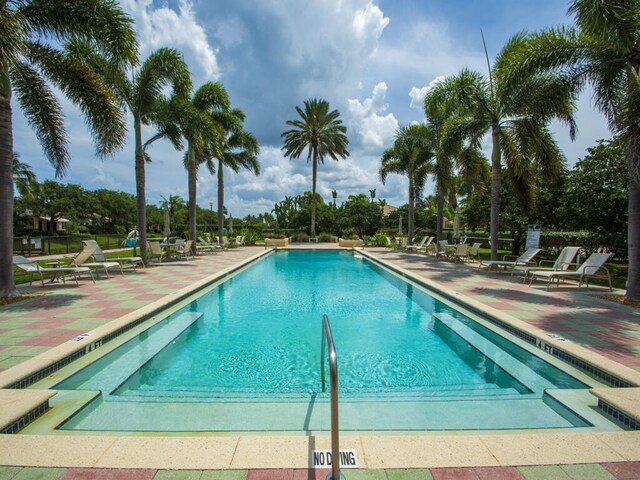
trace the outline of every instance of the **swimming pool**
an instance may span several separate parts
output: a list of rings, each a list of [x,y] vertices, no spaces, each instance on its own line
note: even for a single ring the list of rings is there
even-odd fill
[[[320,392],[320,326],[323,312],[330,316],[339,359],[342,430],[439,430],[553,428],[588,427],[590,423],[566,406],[563,398],[585,396],[587,385],[426,292],[360,256],[348,252],[278,251],[219,285],[92,364],[54,386],[63,400],[82,394],[92,396],[92,401],[60,426],[62,430],[129,431],[302,431],[325,430],[329,427],[327,396]]]

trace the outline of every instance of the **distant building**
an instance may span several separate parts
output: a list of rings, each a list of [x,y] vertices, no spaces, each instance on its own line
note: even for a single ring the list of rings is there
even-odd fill
[[[392,213],[398,210],[398,208],[394,206],[390,205],[384,205],[383,208],[383,216],[386,217],[387,217]]]
[[[25,230],[31,230],[31,229],[43,231],[49,231],[50,218],[45,216],[36,216],[30,211],[26,211],[22,216],[24,219]],[[62,232],[66,231],[70,220],[62,217],[58,217],[54,219],[54,225],[53,232]]]

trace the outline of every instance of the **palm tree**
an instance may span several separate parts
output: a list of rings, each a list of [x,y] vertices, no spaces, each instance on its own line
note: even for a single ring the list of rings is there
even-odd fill
[[[137,45],[131,21],[115,3],[109,0],[62,0],[54,2],[24,0],[19,2],[2,2],[0,9],[0,152],[0,298],[18,295],[13,278],[12,256],[13,242],[13,146],[11,100],[13,96],[34,129],[46,157],[54,167],[58,176],[62,176],[69,167],[68,139],[65,131],[61,106],[52,89],[52,84],[81,109],[93,136],[97,155],[104,158],[124,146],[126,126],[115,97],[81,60],[65,53],[58,46],[71,39],[84,39],[91,42],[92,48],[119,65],[137,62]]]
[[[409,215],[408,222],[408,244],[413,245],[415,201],[422,196],[422,190],[428,175],[432,170],[432,161],[434,154],[433,130],[424,125],[413,125],[406,127],[402,127],[396,133],[396,138],[392,147],[384,151],[382,156],[380,172],[381,179],[384,184],[388,175],[392,173],[407,175],[409,181],[408,194]]]
[[[21,162],[18,153],[14,153],[13,160],[13,165],[12,169],[13,173],[13,178],[17,190],[21,197],[26,198],[35,198],[35,192],[38,187],[37,177],[28,164]]]
[[[307,162],[312,161],[312,195],[311,228],[310,235],[315,238],[316,198],[316,187],[318,162],[323,163],[326,156],[338,161],[338,157],[344,159],[349,156],[348,147],[347,129],[339,118],[339,110],[330,110],[330,105],[326,100],[318,99],[311,99],[304,102],[304,110],[296,106],[296,110],[301,119],[289,120],[285,123],[295,128],[281,133],[284,138],[284,147],[285,157],[298,158],[307,150]]]
[[[218,162],[217,168],[218,186],[218,238],[222,241],[224,230],[224,170],[225,166],[237,173],[242,168],[249,170],[256,175],[260,175],[260,164],[258,158],[260,148],[257,139],[250,133],[244,130],[243,125],[246,116],[241,110],[232,109],[216,116],[216,120],[222,129],[222,134],[213,154],[213,158],[217,158]]]
[[[456,127],[462,135],[466,135],[478,142],[487,132],[491,133],[492,144],[491,163],[491,204],[490,227],[491,259],[497,259],[500,206],[499,200],[502,162],[514,173],[512,179],[517,187],[513,193],[520,196],[523,203],[528,203],[532,180],[531,169],[536,162],[547,179],[555,180],[566,161],[547,125],[556,118],[569,126],[571,138],[575,136],[575,122],[573,117],[577,97],[568,85],[564,75],[536,74],[523,75],[518,82],[506,81],[509,71],[509,56],[524,40],[524,35],[515,35],[497,56],[493,70],[490,66],[488,76],[466,69],[450,79],[452,95],[463,115],[456,119]]]
[[[66,49],[77,58],[82,58],[93,70],[104,78],[115,93],[123,106],[128,109],[133,117],[135,148],[135,168],[138,229],[140,233],[139,239],[140,255],[146,263],[146,237],[147,231],[146,208],[145,161],[151,160],[145,155],[142,137],[142,125],[154,124],[160,127],[167,124],[167,117],[181,100],[189,97],[191,89],[191,80],[189,71],[181,53],[174,49],[161,48],[151,54],[130,76],[115,63],[106,61],[103,57],[95,54],[86,42],[75,41]],[[178,132],[173,131],[173,144],[181,148]],[[165,97],[164,90],[168,87],[172,87],[172,99]],[[157,138],[153,137],[146,145]]]
[[[370,192],[371,203],[374,203],[376,194],[376,189],[371,189]]]
[[[437,218],[436,238],[438,242],[442,239],[445,199],[453,193],[454,189],[455,169],[459,170],[466,186],[471,190],[483,186],[482,178],[488,173],[487,161],[480,152],[478,142],[468,142],[465,137],[468,133],[456,127],[455,121],[457,117],[459,106],[455,100],[453,89],[454,85],[453,81],[446,79],[437,83],[426,95],[424,105],[426,124],[433,132],[435,145],[433,169],[432,173],[435,180],[436,192]]]
[[[333,206],[334,210],[336,209],[336,205],[337,195],[338,192],[336,190],[332,190]]]
[[[612,133],[623,136],[627,143],[628,187],[628,257],[629,263],[626,300],[640,300],[640,179],[640,81],[640,0],[617,1],[606,0],[572,0],[568,13],[575,16],[576,27],[551,28],[529,36],[512,51],[509,64],[508,77],[510,82],[518,82],[521,77],[529,75],[533,72],[566,76],[575,90],[580,91],[587,84],[593,85],[595,105],[606,115]]]

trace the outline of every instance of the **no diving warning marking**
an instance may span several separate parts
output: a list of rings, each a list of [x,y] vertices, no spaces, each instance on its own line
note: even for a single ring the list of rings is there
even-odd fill
[[[312,456],[311,460],[312,468],[330,468],[332,465],[332,455],[330,450],[313,450],[311,456]],[[340,450],[340,468],[344,469],[355,468],[359,468],[359,467],[355,450],[350,449],[346,450]]]

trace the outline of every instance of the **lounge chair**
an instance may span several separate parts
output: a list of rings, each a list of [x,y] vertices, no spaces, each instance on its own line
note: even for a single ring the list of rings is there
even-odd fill
[[[423,248],[428,238],[427,236],[424,236],[419,244],[406,245],[406,249],[407,251],[411,250],[415,250],[417,251]]]
[[[70,257],[71,261],[70,265],[74,267],[95,267],[96,269],[100,268],[104,269],[106,275],[109,279],[109,275],[108,268],[118,268],[124,277],[124,273],[122,267],[118,262],[110,261],[101,262],[97,261],[89,262],[89,259],[94,256],[95,248],[84,246],[82,250],[76,256]]]
[[[62,273],[61,280],[66,284],[64,273],[70,273],[73,275],[77,285],[79,286],[78,278],[81,273],[89,273],[94,283],[95,281],[91,269],[87,267],[53,267],[49,268],[40,266],[39,264],[28,259],[23,256],[13,256],[13,264],[21,270],[31,274],[30,279],[30,285],[32,284],[33,278],[33,274],[39,274],[42,285],[44,287],[44,273],[49,273],[53,274],[55,279],[59,273]]]
[[[215,244],[208,242],[201,237],[197,237],[199,244],[196,244],[195,249],[196,247],[196,253],[201,252],[215,252],[215,250],[221,248],[218,244]]]
[[[523,282],[530,277],[530,272],[535,271],[564,271],[568,270],[578,252],[583,247],[568,246],[570,247],[564,247],[551,267],[542,267],[544,263],[550,261],[541,260],[537,266],[515,266],[512,270],[512,275],[516,273],[524,274],[523,278]]]
[[[94,252],[93,257],[96,262],[113,262],[113,261],[127,265],[131,265],[135,269],[138,264],[140,264],[144,267],[145,266],[142,258],[138,256],[127,257],[107,258],[98,243],[94,240],[83,240],[83,242],[86,246],[91,248],[95,248]]]
[[[518,257],[513,261],[505,260],[508,258],[514,258],[514,255],[505,255],[501,261],[482,260],[479,265],[479,268],[486,268],[490,270],[494,267],[510,267],[531,265],[535,265],[533,258],[542,250],[538,248],[528,248],[523,254]]]
[[[604,265],[607,260],[611,257],[612,253],[592,253],[576,271],[535,271],[530,272],[531,276],[531,284],[535,278],[548,278],[547,289],[551,285],[554,279],[557,279],[557,286],[559,286],[560,279],[574,278],[579,280],[578,288],[581,288],[583,281],[585,282],[587,287],[589,287],[588,280],[589,277],[607,277],[610,290],[612,290],[611,280],[609,271]]]

